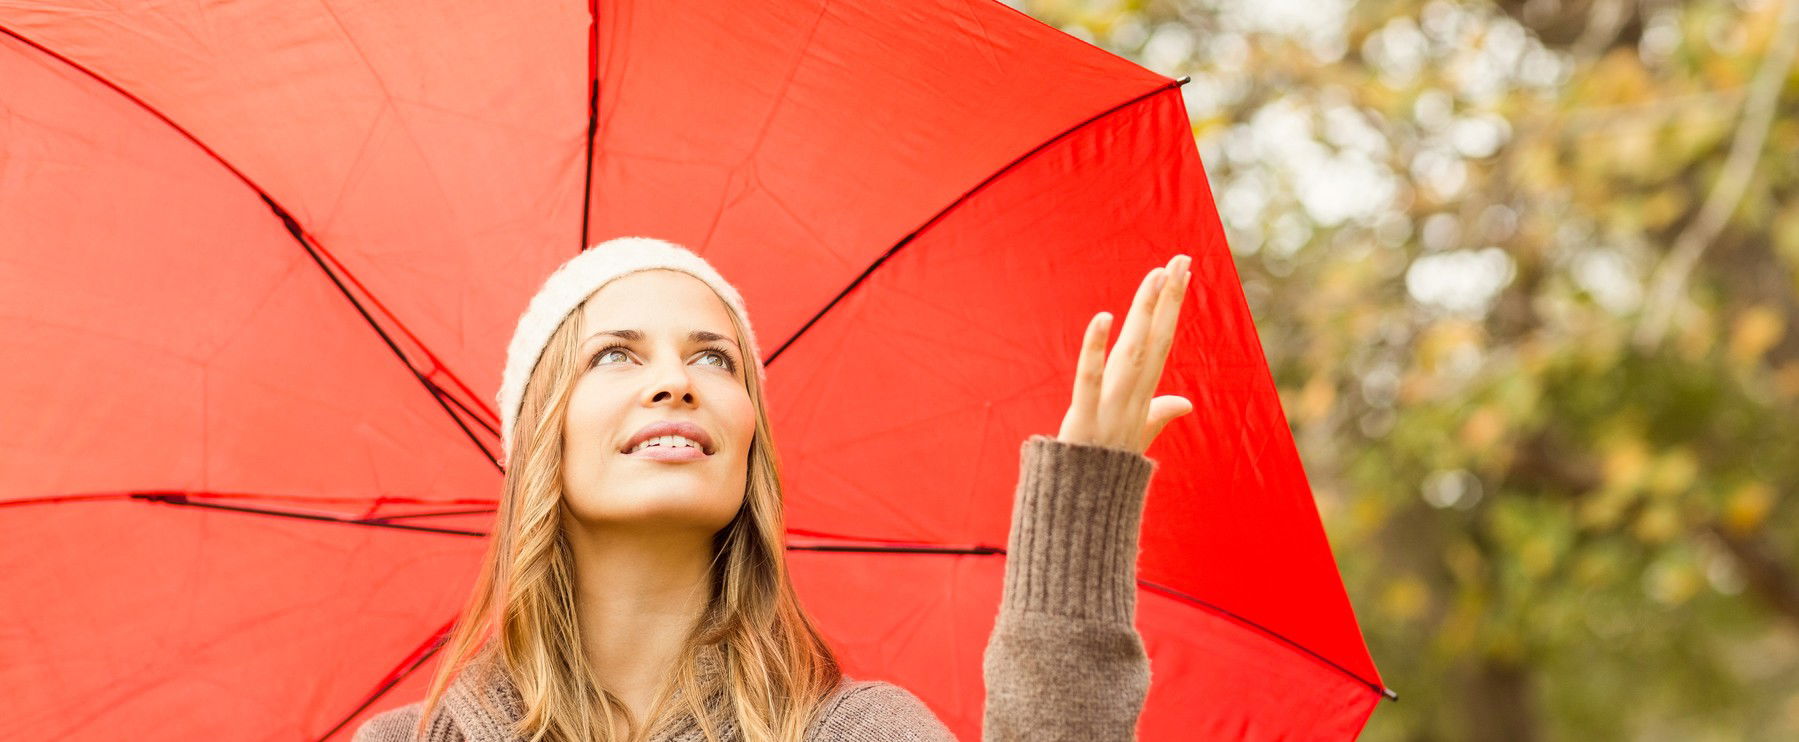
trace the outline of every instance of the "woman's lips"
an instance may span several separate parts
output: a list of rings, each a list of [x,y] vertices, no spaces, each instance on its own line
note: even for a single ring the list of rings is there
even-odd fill
[[[667,462],[685,462],[702,460],[710,457],[697,447],[679,446],[650,446],[639,451],[627,455],[636,458]]]

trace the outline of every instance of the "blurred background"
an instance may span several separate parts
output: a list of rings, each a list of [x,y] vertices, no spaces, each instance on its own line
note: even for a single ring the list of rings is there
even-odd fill
[[[1362,740],[1799,740],[1799,511],[1789,496],[1799,484],[1799,80],[1799,0],[1527,0],[1516,2],[1281,0],[1130,2],[1011,1],[1010,6],[1170,77],[1192,75],[1183,95],[1238,270],[1340,568],[1376,662],[1400,700],[1377,707]]]

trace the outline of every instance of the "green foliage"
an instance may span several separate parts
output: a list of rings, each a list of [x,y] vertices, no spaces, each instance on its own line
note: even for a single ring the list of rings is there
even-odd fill
[[[1619,0],[1506,1],[1110,2],[1023,2],[1032,15],[1170,76],[1193,75],[1183,91],[1241,277],[1347,586],[1384,678],[1404,699],[1377,708],[1364,739],[1799,739],[1799,507],[1788,496],[1799,482],[1799,201],[1799,68],[1773,66],[1799,23],[1783,21],[1781,0],[1710,0],[1681,4]],[[1748,169],[1731,165],[1731,147],[1760,139]],[[1700,248],[1690,273],[1671,259],[1684,239]],[[1764,126],[1752,113],[1759,87],[1775,96]],[[1713,227],[1701,215],[1710,207],[1726,218]],[[1648,317],[1667,309],[1664,331]]]

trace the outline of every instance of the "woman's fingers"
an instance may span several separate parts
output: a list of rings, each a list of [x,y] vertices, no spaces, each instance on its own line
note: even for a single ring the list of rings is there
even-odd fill
[[[1149,272],[1139,287],[1115,345],[1106,360],[1101,395],[1100,419],[1096,421],[1098,432],[1116,445],[1125,445],[1136,433],[1143,419],[1129,420],[1127,416],[1139,407],[1139,402],[1132,397],[1138,385],[1137,380],[1147,351],[1146,344],[1149,323],[1162,291],[1166,269],[1159,267]]]
[[[1171,345],[1188,284],[1190,257],[1178,255],[1170,261],[1169,275],[1159,296],[1146,338],[1146,351],[1143,363],[1134,381],[1131,398],[1137,404],[1133,408],[1133,419],[1139,423],[1143,422],[1148,414],[1150,400],[1160,380]],[[1143,442],[1147,447],[1148,439]]]
[[[1193,410],[1192,402],[1174,395],[1151,399],[1165,365],[1188,283],[1190,257],[1176,254],[1167,265],[1150,270],[1139,285],[1115,346],[1109,351],[1105,348],[1112,324],[1112,314],[1101,312],[1090,320],[1083,337],[1071,402],[1058,436],[1062,440],[1143,451],[1170,421]]]
[[[1095,315],[1088,324],[1079,354],[1071,403],[1057,438],[1066,441],[1088,442],[1093,441],[1106,354],[1106,341],[1109,335],[1112,316],[1106,311]]]

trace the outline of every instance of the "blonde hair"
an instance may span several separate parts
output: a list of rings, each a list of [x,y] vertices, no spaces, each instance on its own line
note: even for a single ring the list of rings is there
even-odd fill
[[[582,303],[558,324],[526,384],[493,534],[470,597],[443,646],[447,649],[432,680],[415,732],[422,738],[444,693],[463,670],[481,666],[507,674],[522,699],[525,712],[514,733],[533,742],[618,742],[612,725],[621,718],[632,739],[645,738],[674,712],[694,716],[707,740],[720,742],[719,724],[730,721],[738,738],[749,742],[797,742],[843,678],[838,659],[799,605],[785,562],[783,494],[761,386],[751,358],[742,365],[745,384],[757,416],[748,458],[744,503],[734,519],[714,537],[708,604],[645,721],[634,719],[620,697],[597,686],[582,646],[574,600],[574,561],[562,527],[562,424],[578,371],[576,354]],[[738,339],[747,336],[742,319],[725,304]],[[718,687],[706,687],[701,662],[710,660]]]

